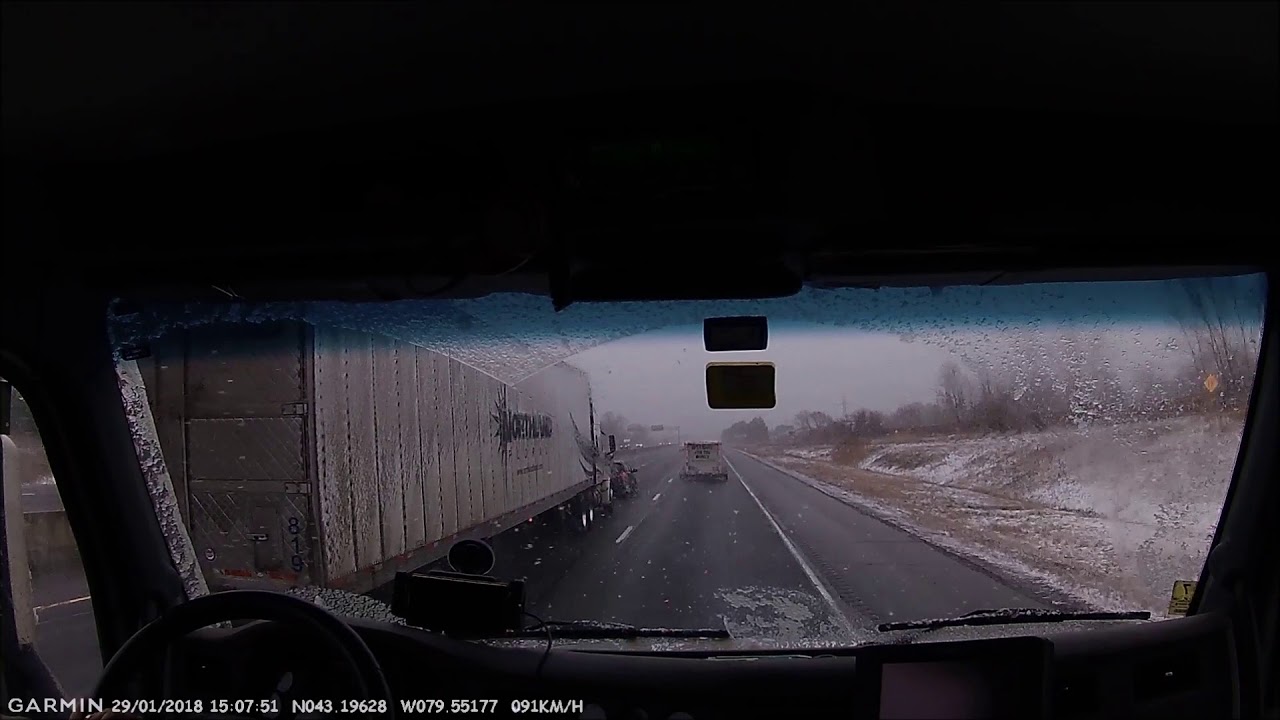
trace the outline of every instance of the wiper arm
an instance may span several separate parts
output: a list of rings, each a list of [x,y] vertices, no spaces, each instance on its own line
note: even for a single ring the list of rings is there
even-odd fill
[[[876,626],[879,632],[914,629],[933,629],[949,627],[995,625],[1021,623],[1051,623],[1058,622],[1108,620],[1148,620],[1152,613],[1145,611],[1110,612],[1106,611],[1090,612],[1078,612],[1032,608],[980,609],[954,618],[931,619],[886,623]]]
[[[726,628],[649,628],[620,623],[614,623],[586,620],[576,621],[550,621],[525,629],[512,631],[491,637],[526,638],[551,636],[558,639],[618,639],[667,637],[672,638],[692,638],[731,639],[731,635]]]

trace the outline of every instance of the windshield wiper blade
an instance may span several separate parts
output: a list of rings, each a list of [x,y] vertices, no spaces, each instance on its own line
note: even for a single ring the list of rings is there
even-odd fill
[[[949,627],[995,625],[1021,623],[1051,623],[1058,622],[1108,620],[1148,620],[1152,613],[1145,611],[1126,611],[1122,612],[1102,611],[1068,611],[1034,608],[1004,608],[977,610],[958,617],[885,623],[876,626],[879,632],[914,629],[933,629]]]
[[[622,623],[615,623],[587,620],[576,621],[550,621],[526,629],[511,631],[493,637],[524,638],[543,638],[549,634],[556,639],[619,639],[642,638],[690,638],[731,639],[731,635],[726,628],[675,628],[639,627]]]

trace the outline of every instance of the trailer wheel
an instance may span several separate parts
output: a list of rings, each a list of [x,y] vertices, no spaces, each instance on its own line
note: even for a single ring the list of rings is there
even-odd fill
[[[558,514],[560,522],[558,524],[559,531],[571,534],[579,534],[582,530],[579,508],[576,502],[561,506],[561,510]]]
[[[589,512],[591,507],[591,503],[589,493],[584,493],[575,498],[573,505],[574,531],[578,533],[586,533],[590,528],[590,521]]]

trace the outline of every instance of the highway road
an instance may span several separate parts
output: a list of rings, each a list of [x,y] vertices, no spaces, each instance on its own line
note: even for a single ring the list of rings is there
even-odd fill
[[[40,655],[66,693],[73,695],[89,695],[102,667],[99,657],[93,611],[83,573],[78,566],[69,566],[58,570],[37,572],[32,578],[32,599],[37,622],[35,644]],[[21,485],[22,508],[24,513],[59,512],[62,506],[56,485],[49,483]]]
[[[21,500],[24,513],[41,512],[53,512],[62,510],[62,504],[56,485],[51,483],[37,483],[27,484],[23,483],[21,487]]]
[[[531,525],[493,539],[498,561],[493,574],[503,578],[526,577],[529,611],[543,620],[591,619],[661,627],[727,628],[735,637],[792,642],[864,641],[880,622],[952,616],[983,608],[1045,606],[1044,602],[1004,581],[738,451],[728,451],[728,483],[687,482],[678,477],[681,455],[675,447],[647,451],[628,461],[638,467],[640,495],[616,501],[612,515],[598,518],[592,531],[578,536]],[[68,692],[87,693],[100,670],[93,632],[93,614],[81,580],[64,578],[36,583],[39,619],[37,646]]]
[[[1044,602],[957,558],[738,451],[728,451],[729,482],[718,484],[679,480],[679,451],[673,448],[652,456],[640,473],[641,496],[628,501],[583,540],[572,566],[532,603],[531,611],[547,620],[594,619],[664,627],[727,627],[735,636],[787,640],[837,640],[862,633],[882,622],[951,616],[987,607],[1044,607]]]
[[[71,571],[62,573],[33,577],[33,597],[37,622],[35,646],[41,658],[57,680],[67,695],[81,697],[90,695],[102,667],[97,642],[96,627],[88,590],[82,573]]]

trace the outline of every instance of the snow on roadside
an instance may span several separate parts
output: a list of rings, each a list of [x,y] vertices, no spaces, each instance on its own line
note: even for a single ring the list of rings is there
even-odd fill
[[[814,447],[812,448],[797,448],[787,449],[783,451],[786,455],[802,459],[815,460],[830,459],[832,447]]]
[[[847,501],[910,529],[929,541],[1044,586],[1089,605],[1111,609],[1146,609],[1162,616],[1174,580],[1197,579],[1214,532],[1240,443],[1243,418],[1221,415],[1054,430],[1036,433],[878,443],[869,448],[858,466],[833,462],[831,447],[769,452],[767,459],[824,484]]]

